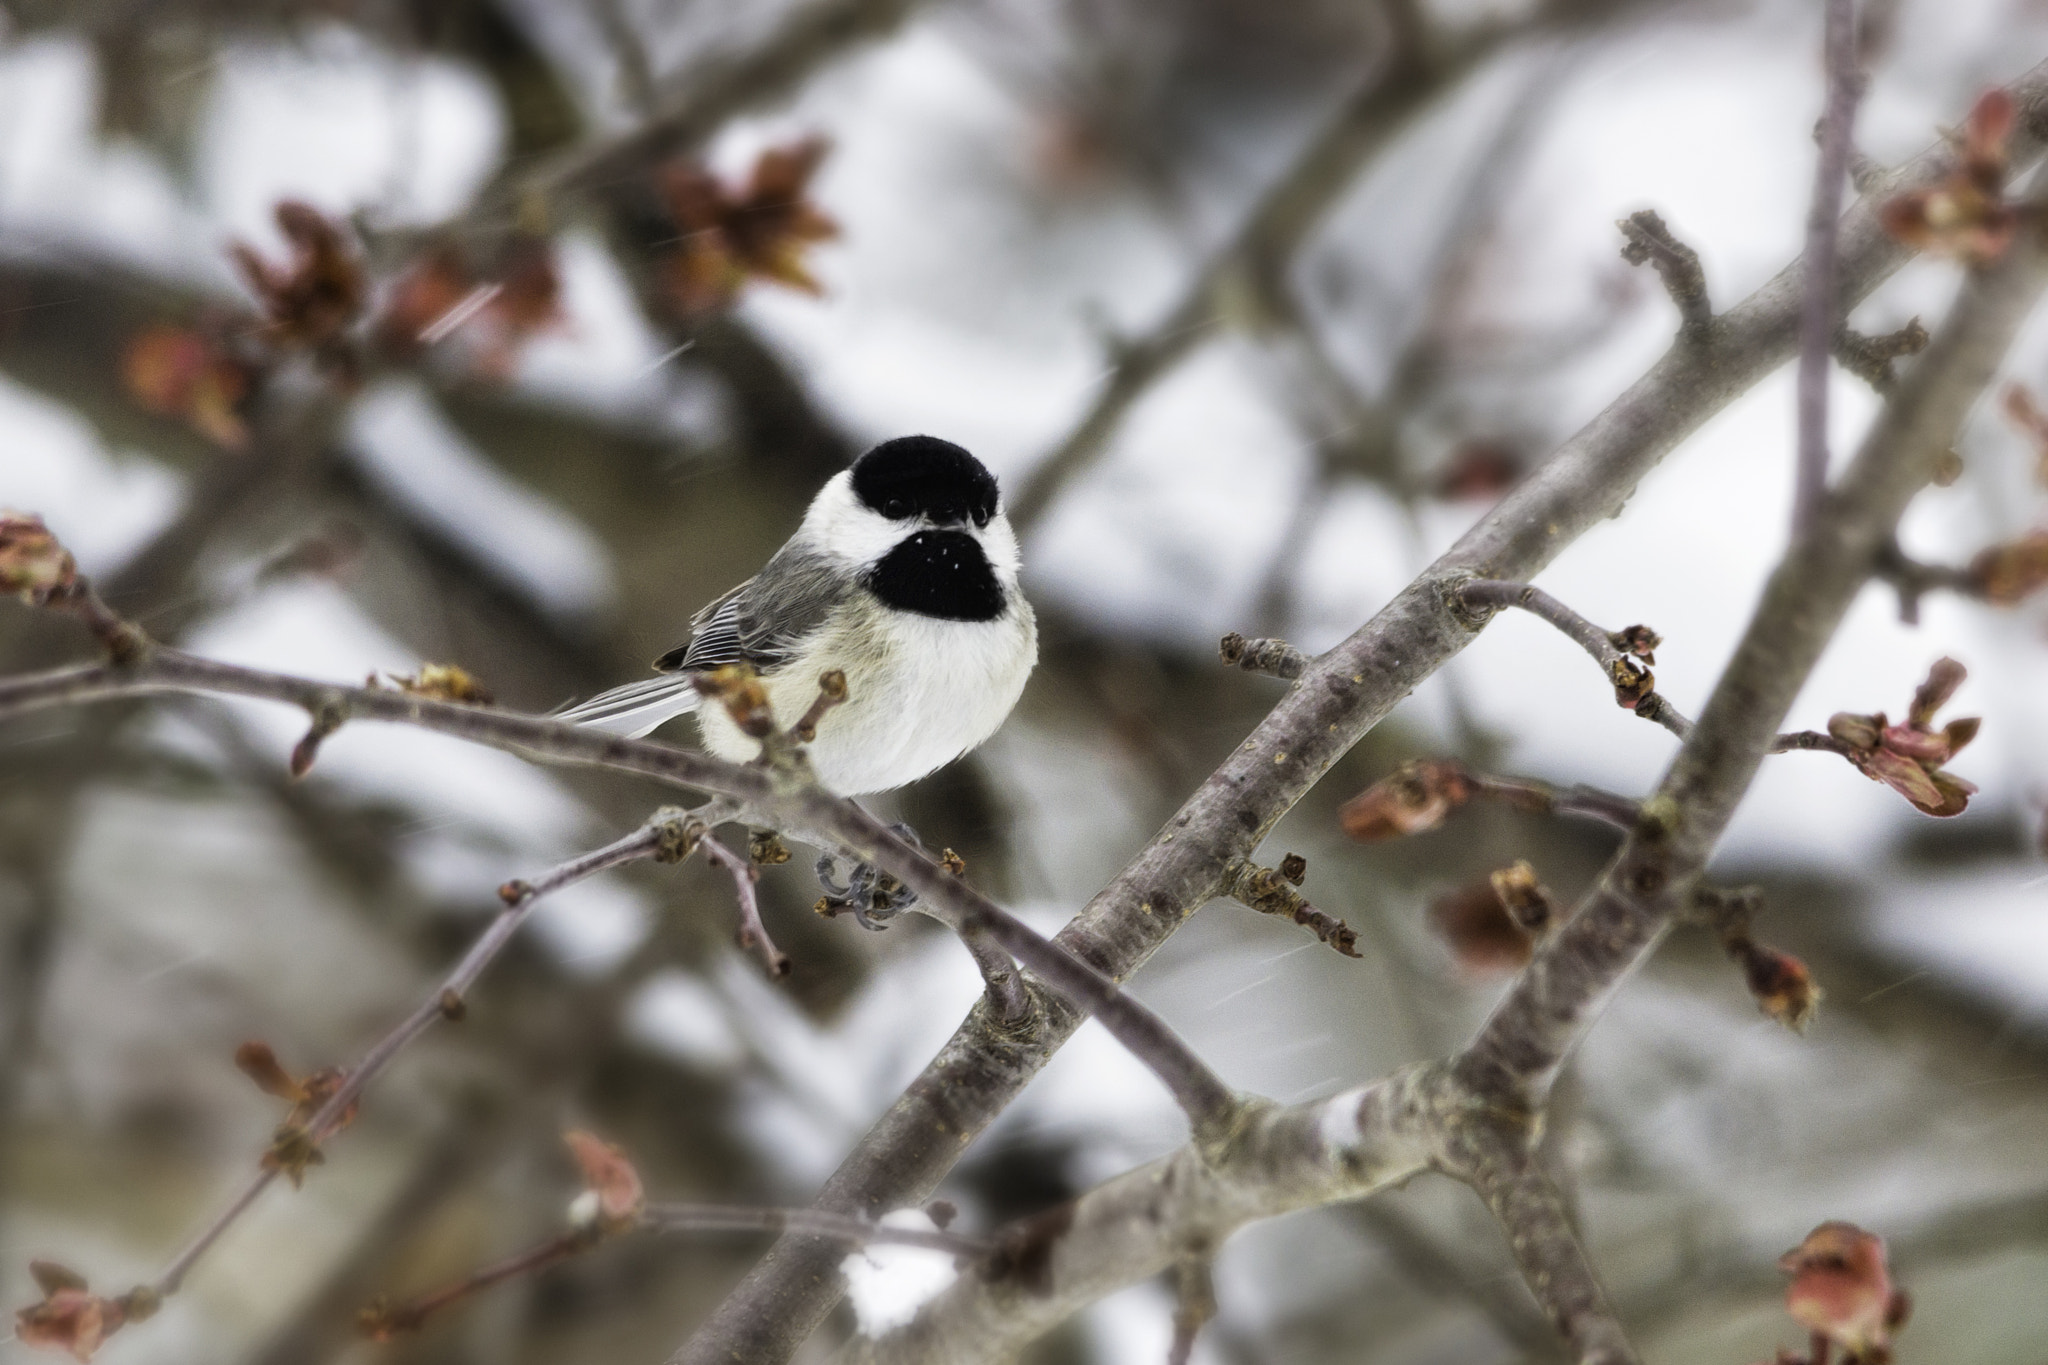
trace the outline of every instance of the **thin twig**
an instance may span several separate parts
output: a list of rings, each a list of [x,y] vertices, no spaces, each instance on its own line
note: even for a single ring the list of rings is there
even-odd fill
[[[760,916],[757,888],[759,872],[752,862],[728,849],[714,837],[707,834],[702,837],[699,847],[707,859],[728,872],[734,882],[740,911],[739,944],[759,958],[771,977],[782,978],[791,971],[791,961],[772,941]]]
[[[1552,625],[1585,650],[1602,668],[1614,688],[1617,704],[1664,726],[1683,739],[1690,730],[1690,722],[1654,691],[1654,675],[1644,664],[1655,661],[1653,651],[1662,640],[1646,626],[1635,625],[1618,632],[1605,631],[1546,592],[1529,584],[1476,578],[1459,585],[1457,599],[1470,612],[1485,614],[1508,606],[1525,610]]]
[[[1795,534],[1809,525],[1825,492],[1828,473],[1828,361],[1840,309],[1836,267],[1837,239],[1855,108],[1864,82],[1858,67],[1855,0],[1826,0],[1824,42],[1827,83],[1826,107],[1819,127],[1820,146],[1807,229],[1806,268],[1799,337],[1798,394],[1798,449],[1793,520]]]
[[[1538,814],[1579,816],[1596,820],[1625,831],[1634,828],[1640,813],[1640,802],[1584,783],[1562,788],[1531,778],[1498,776],[1474,772],[1460,766],[1475,795],[1495,799]]]
[[[1632,265],[1651,264],[1681,314],[1680,339],[1697,344],[1708,338],[1714,319],[1703,268],[1696,251],[1677,239],[1655,210],[1639,210],[1617,224],[1626,239],[1621,256]]]
[[[1285,871],[1264,867],[1247,861],[1229,881],[1224,894],[1259,913],[1287,919],[1310,930],[1321,941],[1347,957],[1358,958],[1362,956],[1356,949],[1357,935],[1345,922],[1318,909],[1296,891]]]

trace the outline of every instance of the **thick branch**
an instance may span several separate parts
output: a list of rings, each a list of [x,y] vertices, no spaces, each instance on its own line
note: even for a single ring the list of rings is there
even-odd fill
[[[1097,1187],[1070,1203],[1014,1225],[997,1238],[997,1255],[925,1306],[911,1324],[879,1340],[857,1336],[844,1351],[841,1365],[970,1365],[1011,1360],[1022,1346],[1100,1296],[1178,1265],[1191,1255],[1206,1255],[1244,1223],[1380,1190],[1424,1169],[1430,1159],[1425,1133],[1416,1120],[1431,1104],[1434,1080],[1425,1068],[1329,1099],[1286,1108],[1264,1105],[1251,1110],[1221,1157],[1206,1157],[1194,1144]]]

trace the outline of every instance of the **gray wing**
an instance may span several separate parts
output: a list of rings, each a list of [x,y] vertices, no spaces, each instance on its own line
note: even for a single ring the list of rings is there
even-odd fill
[[[809,550],[785,545],[757,575],[708,605],[693,618],[690,643],[657,659],[655,667],[664,671],[701,671],[744,660],[766,673],[787,661],[801,641],[819,628],[832,610],[858,589],[858,583],[832,561]]]

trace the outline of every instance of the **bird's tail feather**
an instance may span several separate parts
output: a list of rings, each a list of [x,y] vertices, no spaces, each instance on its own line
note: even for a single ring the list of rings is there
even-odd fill
[[[687,674],[667,674],[618,687],[553,713],[553,718],[632,737],[645,736],[671,717],[695,710],[701,699]]]

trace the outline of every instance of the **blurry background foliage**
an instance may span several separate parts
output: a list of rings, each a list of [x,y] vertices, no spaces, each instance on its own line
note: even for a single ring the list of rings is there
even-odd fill
[[[526,710],[629,679],[785,536],[816,485],[873,439],[931,430],[979,452],[1019,509],[1046,656],[1015,718],[988,747],[885,805],[1048,930],[1073,910],[1267,708],[1278,685],[1216,664],[1214,638],[1232,628],[1321,649],[1357,624],[1666,344],[1670,303],[1619,259],[1615,219],[1654,206],[1702,256],[1716,300],[1739,298],[1798,252],[1819,102],[1818,6],[1802,0],[803,0],[0,0],[0,504],[40,511],[122,610],[198,652],[342,679],[452,660]],[[1773,1259],[1825,1216],[1881,1231],[1918,1303],[1912,1357],[2038,1363],[2048,1231],[2048,891],[2035,845],[2048,788],[2048,650],[2041,613],[1930,599],[1916,629],[1873,587],[1791,719],[1897,706],[1942,654],[1972,668],[1957,707],[1987,719],[1957,770],[1983,788],[1964,816],[1938,824],[1826,755],[1773,759],[1736,823],[1718,875],[1765,886],[1765,933],[1808,962],[1828,999],[1804,1038],[1765,1020],[1708,935],[1682,932],[1624,994],[1572,1070],[1552,1134],[1625,1323],[1659,1362],[1737,1362],[1789,1340]],[[0,733],[0,1300],[29,1303],[28,1258],[50,1254],[113,1285],[151,1274],[260,1149],[276,1111],[232,1066],[239,1041],[266,1038],[295,1073],[351,1056],[408,1002],[490,910],[496,885],[626,829],[666,794],[416,735],[349,729],[302,784],[284,777],[298,717],[183,699],[38,717]],[[800,1203],[948,1031],[979,985],[958,947],[918,922],[873,935],[815,917],[802,860],[765,878],[768,922],[797,967],[777,986],[731,946],[730,892],[699,864],[612,874],[553,901],[451,1029],[409,1054],[301,1194],[273,1193],[156,1321],[107,1345],[108,1364],[660,1360],[758,1254],[758,1238],[623,1242],[381,1348],[354,1340],[358,1305],[440,1282],[554,1229],[578,1182],[558,1138],[573,1123],[620,1141],[662,1198]],[[1643,792],[1673,743],[1618,709],[1568,641],[1511,616],[1419,692],[1286,821],[1273,844],[1310,855],[1309,893],[1360,931],[1361,961],[1227,904],[1209,907],[1133,984],[1231,1080],[1287,1101],[1330,1093],[1461,1039],[1500,981],[1434,936],[1430,902],[1520,857],[1569,899],[1611,848],[1601,829],[1474,806],[1433,834],[1366,849],[1341,840],[1335,806],[1410,755]],[[1557,1351],[1475,1200],[1445,1183],[1253,1228],[1224,1250],[1202,1361],[1461,1362],[1552,1358]],[[1734,404],[1543,579],[1595,621],[1657,626],[1661,688],[1696,715],[1786,526],[1793,422],[1789,370]],[[1091,1027],[967,1155],[946,1189],[973,1228],[1034,1211],[1181,1140],[1160,1089]],[[1896,161],[2048,47],[2039,0],[1871,0],[1873,76],[1859,150]],[[1963,476],[1913,509],[1908,547],[1952,563],[2042,522],[2026,434],[1987,411],[1962,444]],[[1153,1285],[1110,1299],[1033,1349],[1044,1362],[1163,1360],[1171,1295]],[[1916,262],[1857,314],[1869,334],[1942,311],[1956,267]],[[78,656],[74,628],[0,610],[6,672]],[[2010,360],[2013,378],[2048,382],[2048,333],[2037,322]],[[1876,400],[1838,375],[1838,448]]]

